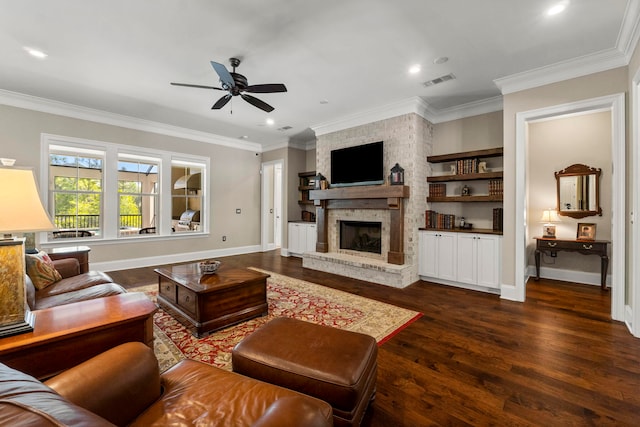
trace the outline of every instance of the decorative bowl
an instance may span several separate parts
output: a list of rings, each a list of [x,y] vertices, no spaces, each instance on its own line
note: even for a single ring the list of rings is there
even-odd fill
[[[221,262],[217,260],[206,260],[208,261],[203,261],[199,263],[200,269],[202,274],[212,274],[216,272],[220,266]]]

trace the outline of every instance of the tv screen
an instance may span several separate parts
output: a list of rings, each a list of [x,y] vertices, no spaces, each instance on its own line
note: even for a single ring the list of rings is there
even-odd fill
[[[367,185],[377,185],[384,184],[383,141],[341,149],[331,151],[331,185],[337,187],[344,186]]]

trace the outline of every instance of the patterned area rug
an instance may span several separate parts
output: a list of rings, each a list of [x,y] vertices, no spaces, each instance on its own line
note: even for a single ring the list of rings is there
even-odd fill
[[[267,316],[252,319],[213,333],[203,338],[194,337],[188,330],[166,312],[159,310],[154,316],[155,352],[163,372],[183,358],[195,359],[231,371],[231,350],[240,340],[273,318],[285,316],[371,335],[375,338],[380,345],[404,328],[423,315],[420,313],[308,282],[267,271],[253,268],[270,275],[267,281],[267,296],[269,311]],[[157,284],[130,289],[129,292],[144,292],[155,301],[157,293]]]

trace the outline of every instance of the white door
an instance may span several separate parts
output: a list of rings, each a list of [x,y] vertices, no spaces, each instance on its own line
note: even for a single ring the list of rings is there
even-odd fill
[[[496,236],[480,235],[476,241],[477,245],[477,285],[494,288],[499,288],[500,284],[499,276],[501,255],[501,242],[500,238]]]
[[[473,284],[477,284],[477,238],[475,234],[461,234],[458,236],[457,249],[457,280],[462,283]]]
[[[274,199],[273,206],[274,211],[273,214],[274,228],[273,226],[274,234],[274,239],[273,239],[275,247],[278,248],[282,246],[282,163],[278,163],[274,165],[274,176],[273,183],[274,181],[273,195]]]
[[[429,277],[437,277],[437,258],[438,254],[437,247],[437,233],[426,231],[419,231],[419,275]]]
[[[438,277],[442,279],[454,281],[456,280],[456,264],[457,256],[456,258],[457,237],[456,233],[438,233]]]

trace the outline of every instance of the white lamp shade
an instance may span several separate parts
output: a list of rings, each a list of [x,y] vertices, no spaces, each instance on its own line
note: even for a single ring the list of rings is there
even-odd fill
[[[44,207],[40,199],[33,170],[16,168],[0,168],[0,233],[16,233],[54,230],[56,228]]]
[[[550,210],[544,210],[542,216],[540,220],[540,222],[547,223],[556,223],[561,221],[558,215],[556,210],[552,209],[548,209]]]

